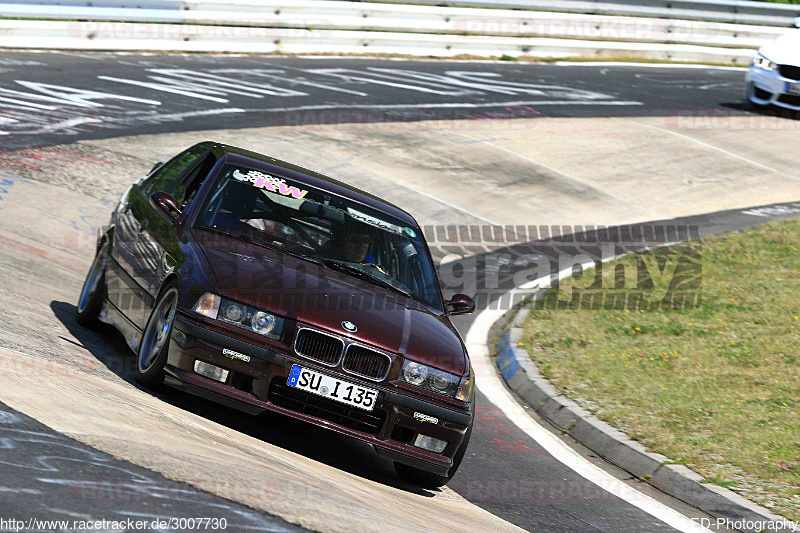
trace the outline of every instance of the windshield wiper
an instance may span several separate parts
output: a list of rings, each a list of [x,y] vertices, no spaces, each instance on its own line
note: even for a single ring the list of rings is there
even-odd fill
[[[247,232],[241,233],[235,233],[217,228],[206,226],[201,226],[202,228],[207,229],[225,234],[242,241],[271,249],[293,257],[299,258],[310,262],[324,266],[324,263],[320,259],[297,252],[291,251],[282,246],[279,246],[268,240],[260,238]]]
[[[324,265],[332,269],[344,272],[359,278],[367,280],[375,284],[399,293],[409,298],[413,298],[410,292],[391,283],[351,264],[334,259],[322,259]]]
[[[299,258],[310,262],[324,266],[324,262],[318,258],[297,252],[289,251],[288,249],[281,247],[274,247],[278,250],[284,253],[293,257]]]

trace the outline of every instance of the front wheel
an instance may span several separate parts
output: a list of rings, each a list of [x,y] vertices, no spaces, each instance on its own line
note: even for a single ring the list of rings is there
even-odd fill
[[[98,317],[101,310],[106,291],[105,280],[105,273],[108,256],[109,246],[105,241],[98,251],[82,288],[77,307],[77,312],[76,321],[81,325],[87,327],[97,326]]]
[[[136,381],[146,387],[154,387],[162,383],[164,378],[164,368],[166,364],[170,339],[178,301],[178,291],[176,282],[170,282],[162,291],[158,298],[145,328],[144,333],[137,357],[137,370]]]
[[[446,485],[456,473],[462,461],[467,449],[473,428],[475,412],[475,404],[476,400],[474,397],[472,410],[473,418],[465,434],[464,439],[458,449],[453,459],[453,464],[446,476],[440,475],[396,462],[394,464],[395,472],[404,480],[426,489],[434,489]]]

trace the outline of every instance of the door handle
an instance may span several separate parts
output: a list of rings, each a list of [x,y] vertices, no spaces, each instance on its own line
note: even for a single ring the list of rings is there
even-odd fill
[[[146,218],[144,221],[142,221],[139,227],[139,233],[141,233],[145,231],[148,227],[149,226],[149,222]]]

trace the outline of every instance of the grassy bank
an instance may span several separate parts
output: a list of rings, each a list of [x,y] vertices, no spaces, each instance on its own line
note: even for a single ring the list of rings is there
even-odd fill
[[[563,393],[652,449],[702,474],[708,482],[726,486],[792,520],[800,519],[800,330],[800,221],[790,221],[702,240],[702,304],[693,309],[658,311],[590,310],[532,310],[524,326],[523,344],[540,369]]]

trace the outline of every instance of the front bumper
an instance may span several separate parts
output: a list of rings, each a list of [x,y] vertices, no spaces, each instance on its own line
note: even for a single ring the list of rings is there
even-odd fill
[[[188,316],[178,314],[175,320],[166,371],[166,382],[175,387],[225,405],[253,414],[267,410],[287,415],[371,443],[380,456],[445,476],[452,465],[452,459],[461,443],[472,418],[472,414],[443,407],[390,388],[387,384],[362,381],[352,375],[340,376],[329,368],[323,368],[293,354],[283,353],[250,343],[211,329]],[[358,409],[287,386],[288,376],[293,363],[380,390],[373,411]],[[198,359],[231,371],[223,384],[194,373],[194,364]],[[412,446],[418,433],[447,441],[447,448],[439,454]],[[223,354],[224,349],[246,356],[249,360],[233,359]],[[438,419],[437,423],[417,420],[419,413]]]
[[[800,81],[783,77],[778,70],[768,71],[752,66],[746,74],[746,97],[753,103],[764,106],[771,105],[793,110],[800,110]],[[790,92],[790,88],[795,88],[795,92]]]

